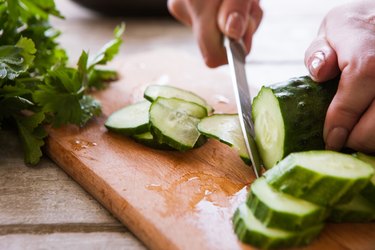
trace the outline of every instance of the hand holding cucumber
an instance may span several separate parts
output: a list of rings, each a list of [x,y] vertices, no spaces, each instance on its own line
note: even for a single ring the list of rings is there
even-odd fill
[[[317,37],[306,51],[305,62],[313,79],[319,82],[323,82],[336,76],[341,72],[341,77],[338,90],[327,112],[324,130],[324,137],[327,149],[340,150],[344,145],[359,151],[371,153],[375,152],[375,28],[375,2],[371,0],[364,0],[341,6],[331,10],[323,21]]]
[[[375,2],[371,0],[362,0],[338,7],[329,12],[323,21],[318,35],[307,50],[305,57],[305,63],[313,79],[319,82],[328,81],[341,73],[341,77],[338,91],[328,110],[324,127],[324,139],[328,149],[339,150],[345,146],[359,151],[371,153],[375,153],[375,99],[375,53],[374,49],[375,39]],[[262,11],[259,5],[259,0],[244,0],[240,1],[222,0],[208,1],[168,0],[168,6],[171,14],[186,25],[192,26],[206,64],[210,67],[216,67],[227,63],[222,42],[222,34],[235,39],[243,39],[248,51],[251,47],[252,36],[258,27],[262,17]]]

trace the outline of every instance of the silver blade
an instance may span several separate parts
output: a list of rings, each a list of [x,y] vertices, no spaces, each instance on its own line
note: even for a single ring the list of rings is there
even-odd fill
[[[247,151],[250,157],[252,165],[256,178],[258,178],[261,174],[261,161],[254,138],[255,138],[254,126],[252,118],[252,112],[251,97],[247,81],[245,67],[245,59],[246,55],[243,44],[239,42],[232,40],[226,37],[224,44],[225,44],[228,61],[231,72],[232,80],[238,112],[241,128],[244,138],[246,146]]]

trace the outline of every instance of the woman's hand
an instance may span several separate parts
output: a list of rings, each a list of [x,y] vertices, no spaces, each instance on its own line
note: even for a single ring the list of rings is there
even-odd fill
[[[366,0],[358,1],[338,7],[329,12],[322,24],[317,37],[306,51],[305,58],[305,63],[313,79],[320,82],[333,78],[341,73],[338,91],[328,109],[324,129],[324,137],[327,149],[339,150],[345,146],[364,152],[375,153],[375,0]]]
[[[201,52],[206,64],[210,67],[216,67],[227,63],[226,55],[223,43],[223,34],[236,40],[243,39],[248,53],[250,52],[252,37],[260,23],[263,13],[259,5],[259,0],[172,0],[168,0],[168,6],[169,10],[178,20],[187,25],[192,27],[200,48]]]

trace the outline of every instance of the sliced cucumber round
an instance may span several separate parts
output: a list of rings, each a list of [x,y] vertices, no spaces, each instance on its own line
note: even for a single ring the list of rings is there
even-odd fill
[[[200,118],[207,116],[207,110],[203,107],[195,103],[185,101],[181,99],[173,98],[168,98],[158,97],[152,104],[150,108],[149,116],[151,127],[151,132],[155,138],[160,143],[165,143],[178,150],[183,151],[193,148],[200,139],[201,135],[197,128]]]
[[[375,205],[375,173],[370,180],[370,181],[366,186],[361,192],[362,196],[368,200]],[[361,153],[357,153],[356,156],[359,159],[371,165],[374,169],[375,171],[375,156],[371,156]]]
[[[237,114],[215,114],[208,117],[203,118],[198,124],[198,130],[203,134],[208,137],[216,139],[228,145],[237,150],[240,156],[246,163],[250,164],[250,159],[248,154],[246,148]]]
[[[132,138],[134,138],[134,140],[146,146],[157,149],[168,150],[174,150],[173,148],[168,145],[164,143],[159,143],[157,140],[156,141],[151,133],[152,132],[147,132],[140,134],[132,135]]]
[[[251,186],[250,194],[247,201],[247,204],[252,211],[255,217],[263,223],[267,227],[283,229],[292,231],[299,230],[318,224],[321,224],[328,214],[326,209],[322,207],[306,201],[281,192],[277,191],[268,184],[264,178],[258,178]]]
[[[241,241],[262,249],[266,249],[287,247],[300,246],[305,245],[309,243],[319,234],[323,227],[323,224],[321,224],[311,227],[295,232],[288,231],[280,229],[271,228],[267,227],[258,220],[256,218],[246,204],[243,204],[239,206],[234,215],[233,218],[234,229],[237,236]]]
[[[293,152],[312,150],[324,149],[323,133],[323,129],[326,112],[331,101],[336,91],[338,84],[337,78],[323,84],[318,84],[309,77],[299,77],[293,78],[288,81],[272,85],[267,87],[263,87],[253,101],[253,114],[255,134],[255,138],[264,166],[268,169],[272,167],[280,160],[289,154]]]
[[[126,135],[130,135],[143,133],[149,131],[149,109],[152,104],[148,101],[143,101],[127,106],[111,114],[108,118],[104,125],[108,130],[120,133]]]
[[[348,203],[335,206],[331,211],[328,221],[335,222],[353,222],[351,223],[367,222],[371,221],[375,219],[375,205],[374,205],[360,195],[357,195]]]
[[[265,173],[266,180],[272,186],[278,190],[296,197],[324,206],[331,206],[341,202],[349,201],[361,190],[366,186],[374,171],[370,165],[350,155],[331,151],[311,151],[296,153],[292,153],[281,161],[274,167]]]
[[[209,105],[207,103],[204,99],[192,92],[175,87],[167,85],[151,85],[146,88],[146,89],[144,93],[144,97],[151,102],[156,100],[158,97],[171,98],[176,98],[184,100],[190,102],[196,103],[206,108],[208,114],[211,114],[213,112],[213,108]]]

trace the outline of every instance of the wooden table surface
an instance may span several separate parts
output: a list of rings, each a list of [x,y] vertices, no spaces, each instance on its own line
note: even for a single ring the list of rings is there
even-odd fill
[[[99,204],[48,158],[43,158],[40,164],[35,167],[26,166],[23,161],[20,145],[15,134],[7,131],[0,131],[0,249],[144,249],[143,244],[137,239]],[[259,88],[263,84],[284,80],[290,77],[302,75],[307,73],[303,65],[304,50],[315,35],[321,19],[330,8],[345,1],[341,0],[307,0],[303,1],[291,0],[279,1],[263,0],[262,4],[265,12],[263,23],[255,37],[252,54],[248,59],[248,71],[250,82]],[[171,19],[134,19],[101,17],[66,0],[56,1],[66,20],[53,20],[53,22],[62,32],[61,42],[68,52],[74,63],[83,48],[96,52],[111,36],[114,26],[122,21],[126,21],[126,32],[122,49],[114,64],[119,65],[129,56],[135,56],[139,53],[167,48],[186,51],[200,60],[200,55],[190,30]],[[227,72],[226,66],[215,70]]]

